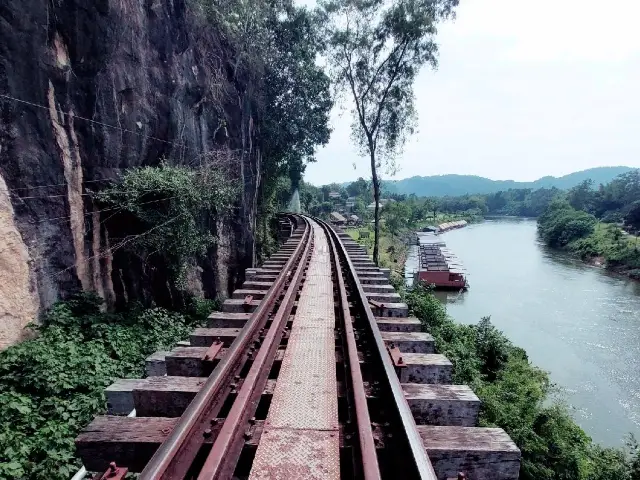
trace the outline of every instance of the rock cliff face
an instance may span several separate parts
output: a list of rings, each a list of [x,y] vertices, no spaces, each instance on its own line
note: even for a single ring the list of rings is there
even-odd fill
[[[0,112],[0,348],[20,339],[22,326],[57,299],[81,289],[98,291],[111,305],[134,298],[165,303],[171,294],[161,266],[147,266],[112,247],[113,234],[105,222],[107,214],[91,203],[89,192],[112,180],[125,168],[158,164],[162,159],[173,164],[197,164],[213,157],[229,166],[243,186],[234,218],[220,220],[216,228],[221,241],[189,278],[209,296],[226,293],[237,281],[236,275],[253,262],[256,202],[262,162],[256,144],[251,86],[231,78],[231,55],[212,27],[205,25],[184,0],[3,0],[0,4],[0,96]]]

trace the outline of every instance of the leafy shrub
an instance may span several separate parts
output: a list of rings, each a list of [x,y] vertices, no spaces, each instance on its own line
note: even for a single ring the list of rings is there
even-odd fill
[[[633,270],[640,267],[640,254],[638,242],[634,237],[625,236],[620,228],[615,225],[601,223],[596,225],[593,233],[587,237],[575,241],[569,244],[568,248],[582,258],[586,259],[598,256],[603,256],[607,263],[607,267],[613,268],[625,267],[631,269],[627,274],[633,278]]]
[[[81,466],[75,456],[74,440],[78,432],[96,415],[105,410],[104,388],[118,378],[142,377],[144,373],[144,359],[156,350],[169,348],[177,341],[185,338],[198,320],[210,313],[204,303],[195,306],[188,316],[158,308],[144,310],[136,308],[125,314],[100,313],[101,300],[96,295],[82,294],[67,301],[55,304],[47,314],[43,326],[31,327],[39,333],[37,337],[0,352],[0,478],[15,479],[67,479]]]
[[[624,220],[624,216],[622,212],[618,211],[608,211],[604,213],[600,219],[603,223],[618,223],[623,221]]]
[[[578,255],[583,259],[587,259],[601,255],[603,254],[602,247],[594,236],[588,236],[588,237],[579,239],[574,242],[570,247],[572,251]]]
[[[127,232],[127,237],[115,246],[131,248],[144,258],[154,255],[160,255],[171,269],[178,287],[184,285],[187,264],[192,258],[201,258],[216,241],[214,224],[217,217],[222,216],[231,208],[237,188],[218,168],[204,168],[197,170],[181,166],[161,165],[157,167],[136,168],[125,171],[120,182],[96,194],[96,199],[134,217],[139,223],[134,232]]]
[[[563,201],[554,201],[538,219],[538,230],[542,238],[547,245],[554,247],[564,247],[572,241],[585,237],[593,232],[596,222],[595,217],[585,212],[576,210],[567,203]]]

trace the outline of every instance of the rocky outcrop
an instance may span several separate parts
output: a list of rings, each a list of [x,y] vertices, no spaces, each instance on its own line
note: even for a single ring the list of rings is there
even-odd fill
[[[24,327],[35,318],[38,308],[35,283],[32,279],[30,269],[31,260],[26,246],[15,224],[14,212],[5,180],[0,175],[0,240],[0,302],[0,349],[19,341],[26,335]]]
[[[164,162],[192,165],[210,161],[222,162],[243,186],[234,216],[219,220],[214,228],[221,241],[195,270],[208,297],[224,294],[238,283],[238,273],[253,263],[256,202],[261,170],[260,152],[256,150],[255,111],[251,86],[232,76],[233,55],[210,25],[206,25],[184,0],[5,0],[0,3],[0,93],[12,98],[0,97],[0,172],[7,187],[0,201],[0,279],[11,278],[13,282],[0,281],[0,323],[20,325],[59,298],[81,289],[98,291],[111,304],[136,299],[166,303],[171,295],[163,265],[148,265],[114,247],[114,240],[126,234],[121,223],[114,229],[98,206],[92,204],[89,193],[115,178],[125,168]]]

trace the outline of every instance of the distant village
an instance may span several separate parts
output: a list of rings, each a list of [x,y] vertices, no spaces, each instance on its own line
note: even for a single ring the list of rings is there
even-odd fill
[[[334,225],[343,226],[361,226],[368,222],[373,224],[373,218],[375,207],[375,202],[366,205],[366,213],[360,212],[360,216],[356,214],[356,204],[358,197],[352,196],[345,199],[341,193],[337,191],[329,191],[328,196],[329,201],[332,205],[333,209],[329,215],[329,219]],[[381,209],[390,202],[395,202],[394,199],[385,198],[380,200],[379,204]]]

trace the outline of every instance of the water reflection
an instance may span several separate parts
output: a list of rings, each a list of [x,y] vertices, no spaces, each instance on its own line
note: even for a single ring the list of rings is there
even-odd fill
[[[545,247],[537,240],[535,221],[523,219],[490,220],[442,235],[450,249],[460,258],[469,274],[470,289],[460,295],[456,292],[437,292],[438,299],[447,304],[448,312],[459,322],[476,323],[481,317],[490,315],[494,324],[516,344],[526,349],[532,362],[549,371],[553,380],[565,389],[566,398],[575,408],[575,418],[596,440],[609,445],[619,445],[627,432],[640,433],[640,283],[617,276]]]
[[[464,304],[466,298],[468,294],[468,291],[459,292],[455,291],[436,291],[435,295],[442,303],[451,304],[456,304],[460,305]]]

